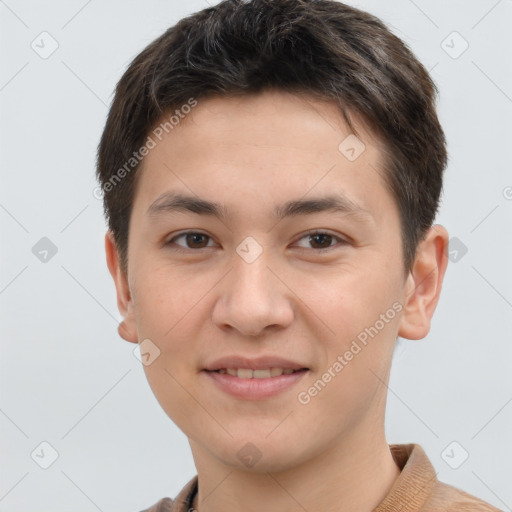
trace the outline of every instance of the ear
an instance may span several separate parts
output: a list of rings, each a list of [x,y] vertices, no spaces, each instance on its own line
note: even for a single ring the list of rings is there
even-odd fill
[[[404,307],[402,316],[400,320],[398,335],[404,338],[417,340],[425,337],[429,333],[432,318],[439,299],[443,280],[448,262],[447,254],[449,238],[447,230],[442,225],[434,225],[428,230],[424,239],[419,243],[415,260],[413,267],[407,279],[404,291]]]
[[[116,287],[118,309],[123,317],[123,321],[119,324],[118,331],[119,335],[125,340],[134,343],[138,343],[138,336],[137,332],[134,312],[133,301],[129,288],[127,276],[121,269],[119,254],[114,239],[113,233],[109,230],[105,236],[105,248],[107,265]]]

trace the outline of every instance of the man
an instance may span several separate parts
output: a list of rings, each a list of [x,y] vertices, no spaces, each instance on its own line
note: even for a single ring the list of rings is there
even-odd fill
[[[448,232],[434,223],[447,159],[444,135],[435,112],[435,84],[407,47],[374,16],[331,0],[227,0],[181,20],[138,55],[120,80],[99,147],[97,174],[102,187],[109,226],[105,239],[108,266],[116,286],[119,311],[124,315],[118,332],[127,342],[140,343],[147,379],[162,408],[188,438],[198,473],[173,501],[164,497],[148,511],[207,512],[243,510],[288,511],[388,511],[499,510],[463,491],[440,482],[419,444],[387,445],[384,428],[387,385],[396,338],[421,339],[428,334],[447,266]]]

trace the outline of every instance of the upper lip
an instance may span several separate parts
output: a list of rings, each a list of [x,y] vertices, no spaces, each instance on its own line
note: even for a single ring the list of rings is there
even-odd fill
[[[290,368],[294,370],[297,370],[308,367],[299,363],[276,356],[263,356],[256,358],[252,358],[234,355],[220,358],[207,365],[204,369],[209,371],[213,371],[221,369],[237,369],[241,368],[257,370],[259,369],[276,368],[280,368],[285,369]]]

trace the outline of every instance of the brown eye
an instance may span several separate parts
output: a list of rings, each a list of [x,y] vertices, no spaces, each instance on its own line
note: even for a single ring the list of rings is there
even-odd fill
[[[327,234],[321,233],[322,234],[309,235],[309,239],[310,243],[313,243],[313,247],[317,249],[328,248],[331,244],[333,238],[332,236]],[[322,247],[318,247],[317,244],[321,246]]]
[[[205,246],[204,242],[206,238],[209,238],[207,236],[199,233],[194,233],[190,234],[186,234],[185,237],[188,247],[195,248],[201,248]]]
[[[340,243],[344,245],[348,243],[347,241],[335,235],[326,232],[320,231],[313,231],[315,232],[310,232],[301,238],[300,240],[306,240],[308,247],[301,246],[303,248],[312,249],[316,252],[321,252],[329,250],[336,247],[336,243],[332,244],[333,241]]]
[[[206,248],[208,242],[211,238],[207,235],[197,232],[186,232],[176,236],[168,241],[165,245],[176,245],[181,248],[176,250],[189,249],[199,249]],[[176,244],[176,241],[183,238],[185,241],[185,245],[180,244]]]

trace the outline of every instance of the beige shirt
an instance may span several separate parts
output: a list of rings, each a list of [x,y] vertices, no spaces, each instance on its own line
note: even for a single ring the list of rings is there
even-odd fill
[[[391,444],[390,449],[394,459],[401,471],[388,494],[373,512],[504,512],[487,503],[455,487],[446,484],[438,480],[434,468],[420,445],[416,444]],[[167,497],[163,498],[154,505],[141,512],[193,512],[192,505],[198,486],[198,476],[196,475],[185,486],[174,500]]]

